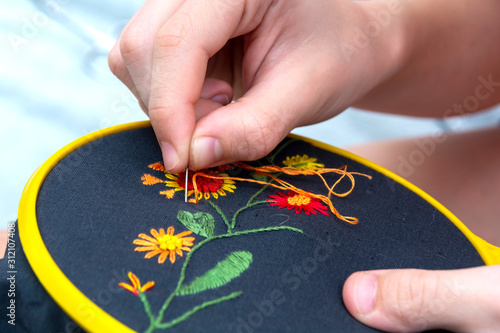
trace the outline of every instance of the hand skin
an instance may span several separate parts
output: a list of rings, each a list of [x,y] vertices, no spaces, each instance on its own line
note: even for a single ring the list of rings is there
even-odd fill
[[[474,92],[479,76],[491,76],[498,82],[500,67],[497,60],[500,49],[500,24],[496,16],[500,9],[499,1],[447,0],[393,0],[381,1],[316,0],[313,4],[298,0],[216,0],[202,3],[192,0],[148,0],[129,23],[109,56],[110,69],[132,90],[148,113],[163,151],[165,165],[170,172],[179,172],[189,165],[192,170],[240,160],[250,160],[265,156],[294,127],[318,122],[332,117],[351,105],[387,112],[402,112],[415,115],[442,116],[445,109]],[[194,107],[202,98],[225,103],[233,97],[234,91],[237,103],[202,110],[203,118]],[[497,90],[492,97],[480,101],[479,109],[499,103],[500,95]]]
[[[474,332],[478,333],[493,332],[498,332],[500,325],[500,265],[493,265],[459,270],[437,271],[431,271],[411,269],[391,270],[380,270],[355,273],[348,278],[343,289],[344,303],[351,314],[359,321],[369,326],[388,332],[419,332],[425,330],[440,328],[457,332]]]
[[[412,332],[426,329],[443,328],[451,331],[466,332],[498,332],[500,328],[500,265],[450,271],[392,270],[357,273],[351,275],[345,283],[343,291],[344,303],[354,317],[367,325],[383,330],[394,332]],[[497,150],[500,145],[500,128],[496,127],[471,132],[448,134],[440,136],[383,142],[349,148],[348,150],[372,161],[402,176],[428,193],[449,209],[475,234],[496,246],[500,246],[500,207],[497,202],[500,195],[500,155]],[[377,278],[377,295],[375,299],[375,310],[369,313],[364,309],[367,299],[356,301],[356,295],[374,295],[367,285],[362,285],[362,277],[371,276]],[[427,153],[422,163],[410,169],[401,168],[401,161],[417,150],[422,149],[426,144]],[[402,170],[406,172],[410,170],[409,174],[399,174]]]
[[[495,0],[420,0],[382,1],[317,0],[313,3],[296,0],[221,0],[205,1],[183,0],[148,0],[126,27],[109,57],[110,68],[133,92],[150,118],[161,147],[166,168],[177,173],[187,167],[198,169],[239,160],[251,160],[267,155],[292,128],[328,119],[351,105],[374,110],[422,116],[446,117],[446,110],[476,93],[478,76],[500,82],[500,21],[497,17],[500,10],[500,2]],[[441,327],[459,331],[493,331],[499,327],[499,300],[498,266],[456,271],[431,272],[408,270],[377,272],[376,311],[362,316],[356,310],[354,295],[368,293],[356,282],[370,273],[356,273],[347,280],[344,289],[344,303],[353,316],[370,326],[391,331],[417,331],[424,328]],[[500,103],[500,89],[494,84],[487,98],[481,98],[471,112]],[[434,302],[436,296],[448,290],[457,291],[442,304]],[[463,279],[463,290],[447,289],[455,276]],[[379,24],[379,29],[367,36],[366,32],[389,10],[388,19]],[[388,3],[400,4],[397,11]],[[435,311],[437,304],[443,311]],[[235,103],[227,104],[234,97]]]
[[[240,160],[252,160],[265,156],[295,127],[325,120],[337,114],[393,74],[401,60],[402,40],[398,20],[393,21],[394,29],[385,29],[362,50],[347,58],[341,48],[342,43],[348,43],[356,37],[356,29],[372,19],[363,5],[346,0],[318,0],[313,4],[301,0],[209,1],[151,0],[146,2],[129,23],[109,56],[110,68],[134,93],[147,111],[162,149],[165,166],[170,172],[180,172],[188,165],[193,170]],[[235,102],[221,107],[205,109],[203,118],[193,106],[200,104],[200,98],[221,102],[232,99],[234,92],[244,92]]]

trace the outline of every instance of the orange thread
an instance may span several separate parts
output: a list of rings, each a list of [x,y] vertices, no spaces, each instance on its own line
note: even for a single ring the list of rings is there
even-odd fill
[[[235,165],[249,171],[253,171],[261,175],[267,176],[278,184],[251,179],[237,177],[208,175],[202,172],[195,172],[192,177],[193,184],[196,202],[198,202],[197,195],[199,191],[196,182],[196,177],[200,176],[215,179],[227,179],[235,181],[241,181],[254,183],[271,186],[278,189],[285,190],[290,190],[307,197],[315,198],[320,200],[328,206],[333,214],[341,220],[351,224],[358,224],[358,219],[354,217],[344,216],[337,211],[330,199],[332,194],[338,197],[345,197],[353,191],[355,185],[355,181],[353,175],[359,175],[371,179],[372,177],[368,175],[356,172],[347,172],[347,165],[339,169],[331,168],[317,168],[302,170],[291,167],[281,167],[273,165],[254,167],[241,162],[235,163]],[[271,173],[284,173],[288,175],[315,175],[320,177],[328,191],[328,196],[313,193],[302,190],[287,182],[272,176]],[[346,175],[351,181],[351,188],[347,191],[343,193],[338,193],[333,190]],[[334,173],[342,175],[332,186],[329,186],[326,180],[322,175],[328,173]]]

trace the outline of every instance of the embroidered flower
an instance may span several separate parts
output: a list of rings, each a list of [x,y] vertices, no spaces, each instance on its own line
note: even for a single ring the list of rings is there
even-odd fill
[[[231,166],[227,168],[220,168],[216,171],[211,169],[204,169],[197,172],[211,176],[222,177],[220,178],[209,178],[199,174],[196,178],[196,182],[198,191],[198,196],[197,200],[203,199],[208,200],[212,197],[217,200],[219,196],[226,196],[226,192],[232,192],[236,189],[235,182],[229,179],[223,179],[229,175],[220,171],[232,168]],[[160,183],[165,183],[166,186],[171,188],[170,190],[160,191],[160,195],[164,195],[169,199],[174,197],[175,192],[181,191],[184,192],[185,186],[185,171],[178,174],[172,174],[167,172],[161,163],[155,163],[148,166],[151,169],[164,172],[167,180],[163,180],[148,174],[144,174],[141,178],[144,185],[154,185]],[[194,194],[194,188],[191,176],[188,180],[188,197]],[[197,201],[194,199],[190,199],[190,202]]]
[[[317,158],[309,157],[308,155],[304,154],[303,156],[297,155],[292,157],[288,157],[282,162],[285,166],[290,167],[292,167],[301,170],[305,170],[317,168],[323,168],[325,164],[317,163]]]
[[[158,263],[162,264],[168,256],[172,264],[176,259],[176,254],[182,257],[183,255],[183,251],[190,252],[193,245],[194,237],[184,237],[193,233],[190,231],[185,231],[178,234],[174,235],[175,230],[173,226],[170,226],[165,234],[164,228],[160,228],[159,232],[152,228],[150,232],[153,237],[147,235],[142,233],[137,236],[141,239],[134,239],[133,244],[140,245],[134,249],[140,252],[150,251],[145,256],[146,259],[152,258],[159,253]]]
[[[290,191],[286,193],[281,192],[277,192],[278,195],[269,195],[270,199],[266,199],[266,201],[271,201],[270,206],[278,206],[279,209],[286,208],[290,210],[295,209],[295,213],[300,214],[303,210],[308,216],[311,212],[315,216],[317,211],[326,216],[330,216],[327,211],[329,209],[318,199],[314,198],[291,191]]]
[[[123,282],[119,283],[119,286],[129,291],[135,295],[138,296],[140,292],[144,292],[150,289],[155,285],[154,281],[150,281],[145,284],[145,285],[141,286],[141,284],[139,280],[136,275],[129,271],[128,276],[132,285]]]

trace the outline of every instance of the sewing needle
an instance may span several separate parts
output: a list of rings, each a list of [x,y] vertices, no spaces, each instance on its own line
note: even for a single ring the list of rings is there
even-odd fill
[[[185,201],[187,204],[188,188],[188,167],[186,167],[185,176]]]

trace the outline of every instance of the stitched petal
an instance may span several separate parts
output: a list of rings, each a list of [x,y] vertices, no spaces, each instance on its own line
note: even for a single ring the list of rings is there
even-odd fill
[[[136,275],[129,271],[128,276],[132,284],[134,289],[138,289],[136,288],[140,287],[140,282]]]
[[[164,263],[168,255],[169,251],[162,251],[162,252],[158,259],[158,263],[160,264]]]
[[[175,253],[174,251],[170,251],[170,258],[169,258],[172,264],[175,263],[175,258],[176,260]]]
[[[135,239],[133,242],[133,244],[137,245],[152,246],[158,243],[155,240],[154,244],[153,242],[139,239]]]
[[[144,292],[152,288],[155,284],[155,282],[154,281],[150,281],[148,282],[141,288],[141,292]]]
[[[148,259],[151,258],[160,253],[162,253],[162,250],[160,249],[156,249],[146,254],[144,258]]]
[[[152,236],[153,234],[153,237],[158,238],[160,237],[159,233],[154,229],[151,229],[150,232]],[[160,230],[161,232],[161,229]]]
[[[161,162],[159,162],[152,164],[148,165],[148,167],[154,170],[166,172],[168,171],[166,170]]]
[[[120,284],[119,282],[119,286],[129,291],[135,295],[137,296],[139,294],[137,289],[136,289],[129,285],[125,283],[121,282]]]
[[[154,238],[147,235],[143,233],[142,233],[137,236],[140,238],[144,238],[142,239],[148,240],[156,244],[157,242],[158,241]]]
[[[134,250],[134,251],[139,252],[152,251],[158,249],[158,248],[155,244],[154,246],[150,246],[136,247]]]
[[[187,231],[182,232],[176,235],[179,238],[183,238],[185,236],[192,234],[192,231],[191,230],[187,230]],[[194,241],[194,238],[193,239]]]

